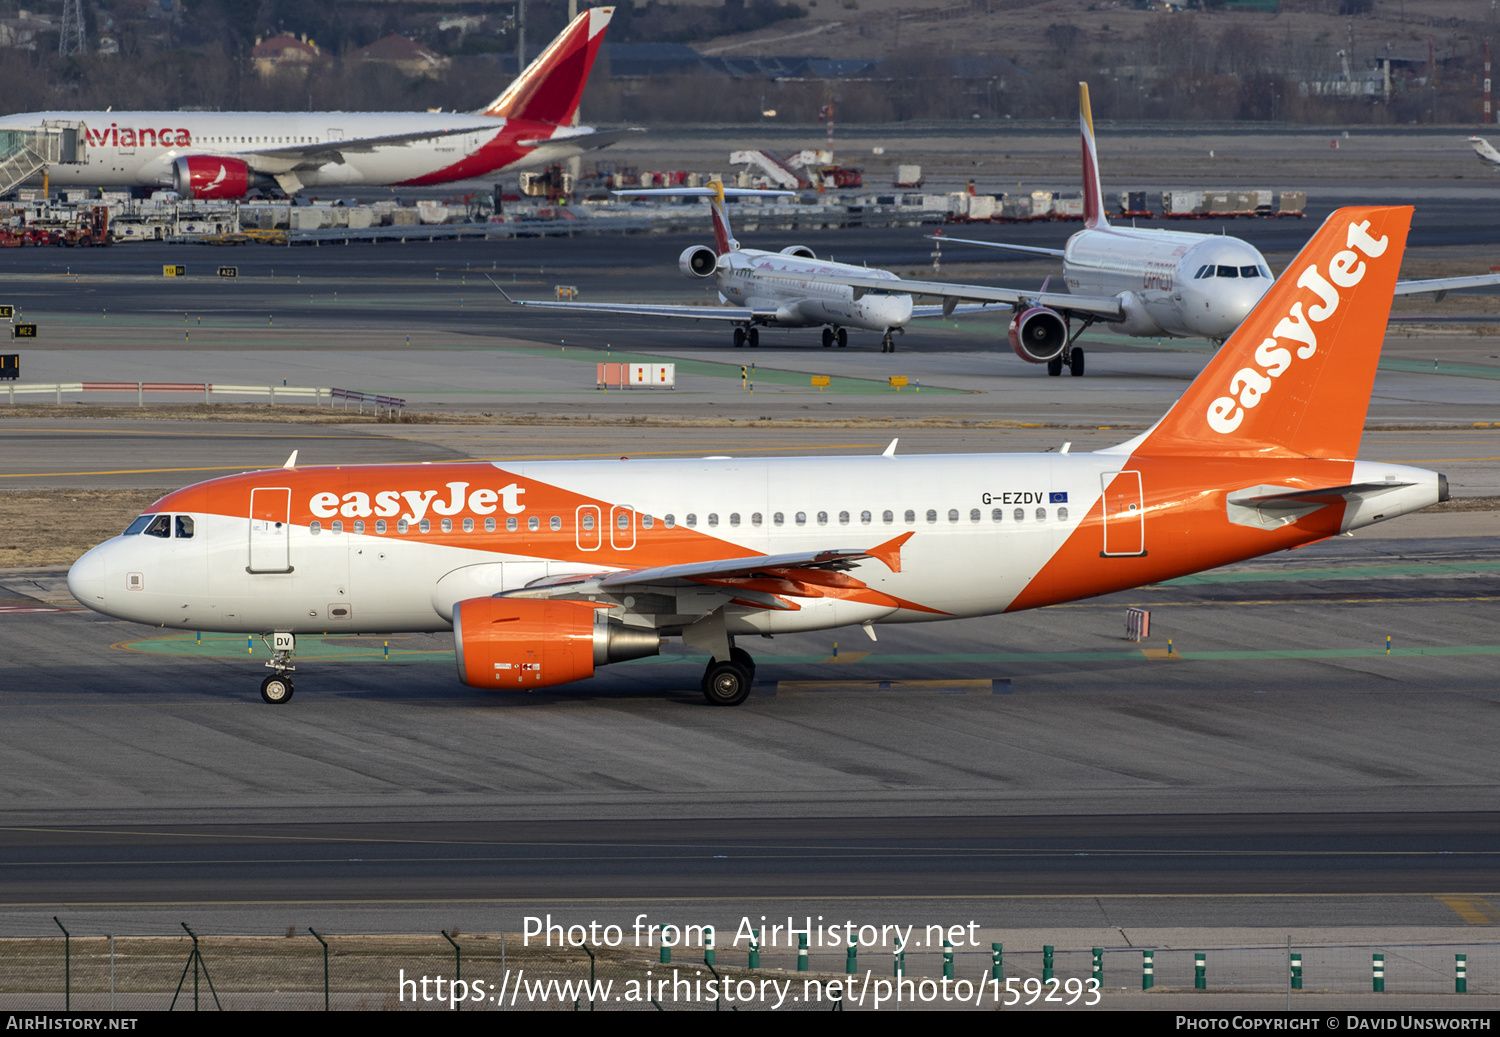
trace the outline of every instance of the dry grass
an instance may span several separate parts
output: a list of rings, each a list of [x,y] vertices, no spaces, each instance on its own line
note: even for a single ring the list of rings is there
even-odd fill
[[[118,534],[138,515],[169,490],[48,489],[0,491],[0,567],[69,565],[90,548]]]

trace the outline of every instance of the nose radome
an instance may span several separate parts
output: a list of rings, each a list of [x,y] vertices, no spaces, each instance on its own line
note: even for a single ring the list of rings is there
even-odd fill
[[[67,578],[67,584],[69,591],[75,599],[85,606],[96,608],[104,602],[105,570],[104,547],[101,545],[90,550],[77,560],[69,570]]]

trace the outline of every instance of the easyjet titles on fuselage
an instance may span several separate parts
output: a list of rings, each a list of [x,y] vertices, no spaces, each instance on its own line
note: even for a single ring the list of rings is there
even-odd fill
[[[434,514],[446,517],[458,516],[466,510],[481,516],[494,514],[499,504],[507,515],[523,514],[527,506],[518,500],[527,490],[513,482],[499,489],[480,488],[469,492],[470,482],[453,481],[447,483],[448,495],[447,500],[441,499],[439,490],[385,490],[372,494],[361,491],[353,491],[340,495],[334,492],[315,492],[309,498],[308,511],[319,518],[363,518],[372,516],[397,517],[404,500],[408,510],[399,517],[407,521],[422,521],[430,507]]]

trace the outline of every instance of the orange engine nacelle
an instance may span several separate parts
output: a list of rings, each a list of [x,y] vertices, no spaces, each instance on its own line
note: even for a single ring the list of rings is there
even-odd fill
[[[204,155],[191,155],[178,158],[173,164],[173,188],[183,199],[235,199],[244,197],[249,189],[251,176],[248,165],[244,161],[234,158]]]
[[[464,600],[454,605],[453,628],[459,679],[468,686],[486,688],[531,689],[561,684],[592,677],[597,665],[658,654],[661,638],[655,631],[630,628],[608,618],[607,611],[583,602],[489,597]]]

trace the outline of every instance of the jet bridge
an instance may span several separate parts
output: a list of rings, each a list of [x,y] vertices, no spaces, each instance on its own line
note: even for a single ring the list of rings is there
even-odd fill
[[[33,176],[56,164],[88,164],[87,136],[82,121],[43,121],[38,127],[0,130],[0,196],[7,195]]]

